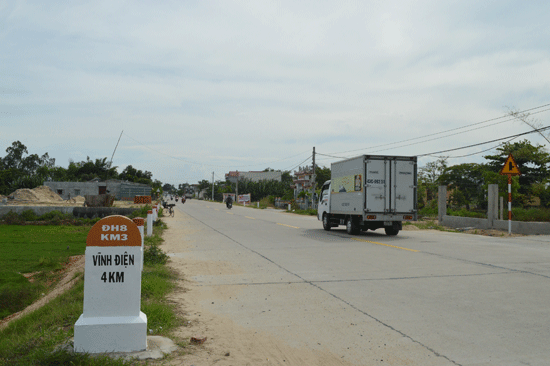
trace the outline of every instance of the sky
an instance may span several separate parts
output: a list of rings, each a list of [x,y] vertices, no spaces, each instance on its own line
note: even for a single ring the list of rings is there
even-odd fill
[[[65,168],[70,162],[107,157],[121,172],[127,165],[154,173],[152,178],[175,185],[213,179],[222,180],[228,171],[293,170],[312,163],[312,151],[315,146],[317,165],[330,167],[331,162],[363,154],[418,156],[419,167],[444,155],[449,165],[485,162],[483,156],[493,152],[499,142],[482,143],[533,130],[527,123],[506,117],[509,111],[528,111],[530,121],[543,126],[550,125],[550,1],[445,1],[441,0],[389,1],[123,1],[0,1],[0,157],[14,141],[21,141],[33,155],[47,153]],[[535,145],[548,143],[540,134],[532,133],[511,141],[529,140]],[[475,147],[439,153],[471,145]]]

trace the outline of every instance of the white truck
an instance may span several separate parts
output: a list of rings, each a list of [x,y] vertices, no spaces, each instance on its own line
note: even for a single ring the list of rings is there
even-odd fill
[[[322,221],[324,230],[329,230],[340,225],[345,225],[348,234],[353,235],[360,231],[375,230],[379,228],[384,228],[387,235],[397,235],[402,228],[402,221],[417,221],[417,157],[395,156],[364,155],[331,164],[331,180],[323,184],[318,204],[318,219]]]

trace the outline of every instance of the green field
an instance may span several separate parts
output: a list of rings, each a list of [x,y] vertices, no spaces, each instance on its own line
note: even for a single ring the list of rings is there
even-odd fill
[[[55,270],[61,269],[70,256],[85,254],[86,238],[90,226],[49,226],[11,225],[0,225],[0,319],[22,309],[34,301],[46,290],[45,283],[54,280],[56,275]],[[23,274],[39,272],[33,276],[34,281],[30,282]]]
[[[32,313],[14,320],[5,328],[0,331],[0,366],[9,365],[32,365],[119,366],[136,364],[135,360],[112,359],[102,355],[91,356],[84,353],[73,353],[55,347],[68,341],[74,334],[74,325],[83,311],[83,277],[80,273],[75,286]],[[85,240],[90,227],[68,226],[14,226],[0,225],[0,249],[1,279],[5,289],[10,289],[0,295],[0,302],[4,302],[6,294],[11,298],[3,303],[9,303],[25,297],[25,291],[30,288],[39,296],[45,289],[45,280],[39,285],[32,283],[16,272],[26,273],[30,272],[55,273],[52,269],[60,267],[69,255],[85,254]],[[177,316],[175,304],[165,298],[174,288],[177,275],[166,266],[168,257],[159,247],[162,243],[162,231],[167,228],[161,221],[153,227],[153,237],[145,237],[144,264],[141,289],[141,309],[147,316],[148,333],[174,337],[171,333],[173,329],[187,323]],[[186,342],[177,342],[182,347],[186,347]],[[6,308],[6,314],[13,312]]]

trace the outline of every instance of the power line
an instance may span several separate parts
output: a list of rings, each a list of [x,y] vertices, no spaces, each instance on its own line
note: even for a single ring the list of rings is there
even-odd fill
[[[443,134],[454,131],[461,130],[466,128],[483,124],[505,118],[510,117],[508,114],[502,116],[475,123],[460,127],[426,135],[418,137],[412,138],[390,143],[378,145],[371,147],[351,150],[332,153],[335,154],[339,154],[352,152],[364,150],[370,150],[375,149],[381,147],[389,146],[411,141],[422,139],[429,137]],[[509,122],[517,119],[514,117],[508,119],[504,121],[497,122],[489,125],[460,132],[428,140],[421,141],[413,144],[403,145],[395,147],[394,148],[404,147],[435,140],[442,138],[453,136],[463,133],[469,132],[480,129],[485,128],[499,124]],[[550,103],[518,112],[519,113],[523,113],[534,110],[550,106]],[[550,110],[550,108],[544,110],[535,112],[530,114],[536,114],[548,111]]]
[[[546,130],[550,128],[550,126],[547,126],[542,128],[531,131],[526,132],[501,138],[488,141],[480,143],[470,145],[462,147],[445,150],[440,151],[426,154],[418,155],[417,154],[418,157],[427,156],[431,155],[444,153],[446,152],[455,151],[472,147],[483,145],[485,144],[503,140],[513,138]]]
[[[300,163],[296,165],[291,168],[284,169],[283,171],[291,171],[300,166],[305,162],[312,158],[312,155],[310,155],[310,156]]]
[[[171,158],[175,160],[181,161],[192,165],[196,165],[203,166],[219,168],[237,168],[257,166],[261,164],[264,165],[270,164],[290,159],[308,152],[308,151],[301,152],[297,154],[280,159],[272,161],[261,163],[242,165],[234,166],[236,165],[218,165],[202,163],[174,156],[152,148],[141,142],[133,138],[126,133],[125,136],[137,143],[152,151],[157,153]]]
[[[480,151],[464,155],[456,156],[440,156],[429,154],[429,156],[432,156],[437,158],[441,158],[450,159],[466,157],[483,153],[494,149],[507,143],[508,143],[518,137],[514,137],[504,142],[502,142],[490,148]]]

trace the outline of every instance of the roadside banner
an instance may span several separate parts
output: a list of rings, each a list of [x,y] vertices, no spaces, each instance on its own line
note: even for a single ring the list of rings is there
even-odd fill
[[[241,203],[246,204],[251,202],[251,195],[249,194],[238,195],[238,203]]]
[[[226,202],[227,197],[231,197],[234,203],[235,201],[236,203],[236,195],[233,193],[223,193],[223,202]]]

